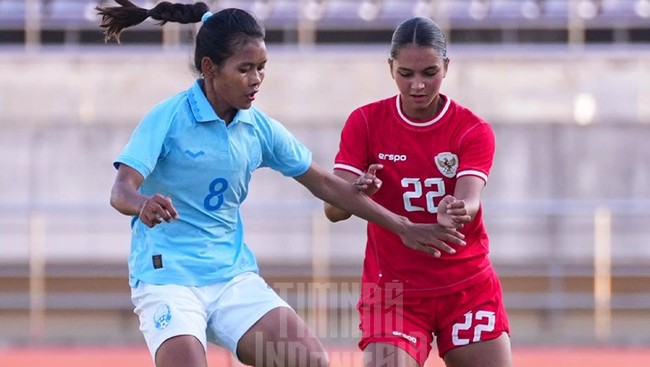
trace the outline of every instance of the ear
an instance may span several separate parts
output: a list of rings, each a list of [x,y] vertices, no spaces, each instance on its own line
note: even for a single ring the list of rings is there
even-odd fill
[[[387,60],[389,67],[389,71],[392,78],[394,79],[393,72],[393,60],[392,58],[388,58]]]
[[[444,61],[444,71],[443,78],[445,78],[447,74],[450,60],[449,58],[445,58]]]
[[[201,72],[204,76],[214,74],[212,73],[217,70],[215,65],[209,57],[203,57],[201,61]]]

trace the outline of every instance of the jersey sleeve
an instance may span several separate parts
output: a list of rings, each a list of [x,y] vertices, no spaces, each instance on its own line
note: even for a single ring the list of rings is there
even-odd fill
[[[125,164],[136,170],[145,178],[152,172],[158,161],[158,159],[166,154],[165,142],[173,118],[165,113],[166,109],[157,107],[149,111],[134,130],[129,141],[115,160],[113,164],[116,169],[121,164]]]
[[[370,164],[369,143],[369,135],[367,119],[362,109],[355,109],[349,116],[341,132],[339,150],[335,156],[334,169],[346,170],[361,176]]]
[[[468,175],[476,176],[482,179],[487,183],[488,178],[493,162],[495,150],[495,137],[491,126],[484,122],[476,125],[462,136],[459,142],[459,166],[456,178]]]
[[[267,167],[277,171],[288,177],[294,177],[305,173],[311,165],[312,161],[312,152],[298,140],[279,122],[269,118],[263,124],[257,125],[260,129],[262,140],[262,158],[261,167]]]

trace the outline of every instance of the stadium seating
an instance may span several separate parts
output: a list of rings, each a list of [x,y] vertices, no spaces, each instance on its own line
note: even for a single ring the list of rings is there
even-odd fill
[[[329,43],[385,42],[385,37],[375,39],[362,32],[371,31],[390,31],[403,20],[415,15],[429,16],[441,22],[448,30],[453,43],[473,43],[486,41],[486,37],[480,32],[494,34],[493,41],[502,43],[551,42],[567,42],[566,37],[557,38],[557,30],[567,30],[571,25],[583,27],[585,32],[595,30],[599,31],[585,38],[585,42],[623,42],[650,43],[650,0],[582,0],[572,7],[569,0],[323,0],[221,0],[208,2],[213,11],[228,7],[239,7],[257,14],[263,22],[271,35],[267,41],[271,43],[289,43],[298,41],[297,37],[287,37],[286,33],[297,33],[307,20],[315,27],[315,33],[331,31],[346,32],[350,37],[314,37],[316,42]],[[22,30],[25,25],[26,14],[38,14],[40,26],[44,32],[95,31],[99,21],[93,8],[99,4],[110,5],[111,1],[79,0],[43,0],[31,2],[12,0],[0,0],[0,44],[10,42],[21,42],[20,38],[3,37],[1,33]],[[147,43],[162,43],[162,37],[151,37],[146,34],[152,31],[162,32],[151,21],[131,32],[142,35],[141,39],[134,37],[134,42]],[[556,32],[540,33],[532,38],[507,36],[507,31],[523,33],[551,29]],[[96,37],[70,37],[77,42],[97,42]],[[154,1],[133,1],[142,7],[151,7]],[[630,36],[610,36],[614,33],[629,32]],[[35,11],[29,12],[29,4],[35,4]],[[581,22],[569,22],[572,16]],[[49,38],[43,36],[43,42],[47,43]]]

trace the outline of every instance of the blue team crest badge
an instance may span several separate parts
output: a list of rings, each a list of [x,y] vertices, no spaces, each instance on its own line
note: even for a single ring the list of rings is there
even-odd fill
[[[161,330],[166,328],[169,324],[172,317],[170,307],[166,304],[162,304],[164,305],[159,306],[157,310],[154,315],[154,325],[157,329]]]
[[[459,162],[457,155],[449,152],[444,152],[437,154],[434,159],[437,167],[439,170],[445,177],[452,178],[456,175]]]

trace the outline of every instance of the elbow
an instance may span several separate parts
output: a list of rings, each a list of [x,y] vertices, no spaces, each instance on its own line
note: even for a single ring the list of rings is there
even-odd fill
[[[330,214],[329,215],[327,211],[325,213],[326,218],[332,223],[335,223],[340,221],[344,219],[337,217]]]
[[[115,195],[113,194],[111,194],[109,201],[111,207],[117,211],[121,213],[122,213],[119,201]]]
[[[119,192],[118,190],[114,188],[111,192],[110,198],[109,200],[110,206],[120,213],[123,214],[127,215],[129,214],[125,208],[123,197]]]
[[[334,223],[348,219],[348,218],[352,215],[348,213],[331,205],[332,204],[325,203],[324,206],[324,213],[326,217],[330,222]]]

